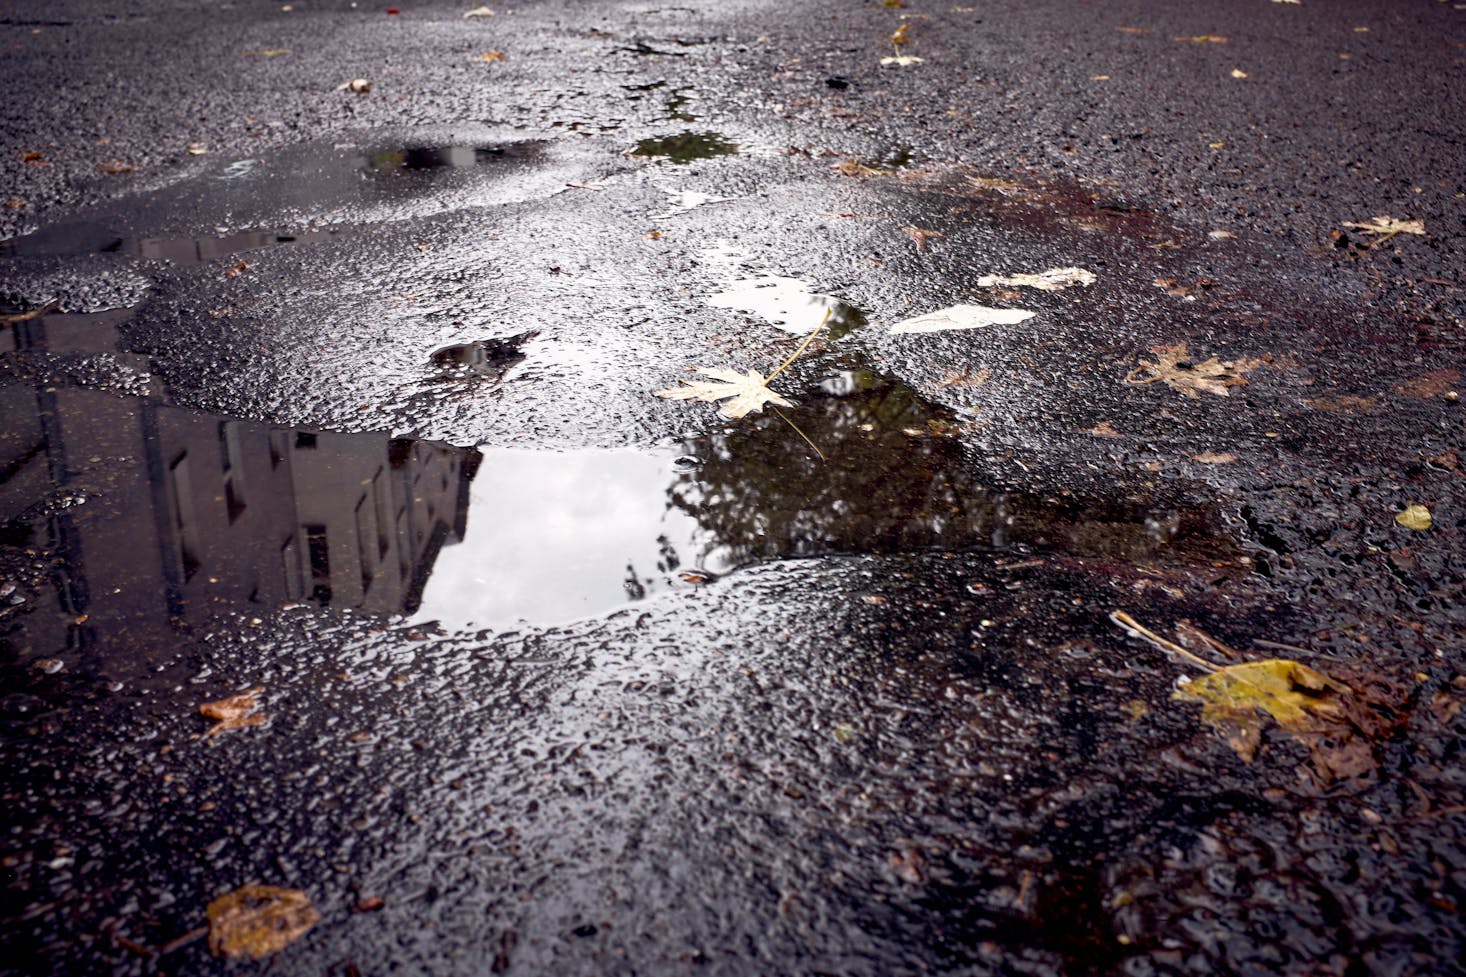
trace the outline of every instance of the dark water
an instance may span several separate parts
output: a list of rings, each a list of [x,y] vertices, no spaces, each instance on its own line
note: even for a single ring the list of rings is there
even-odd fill
[[[173,406],[156,398],[72,385],[13,380],[0,386],[0,553],[26,607],[11,610],[5,641],[30,655],[118,640],[127,643],[206,621],[213,610],[268,609],[299,601],[459,626],[494,627],[556,623],[597,615],[667,592],[693,590],[758,561],[835,554],[882,554],[926,549],[1049,550],[1142,559],[1206,537],[1193,513],[1071,504],[990,488],[955,436],[963,421],[892,378],[845,369],[798,393],[784,418],[761,414],[685,443],[643,450],[467,448],[376,433],[343,433],[272,425]],[[115,329],[126,315],[47,316],[6,324],[1,357],[90,356],[119,343]],[[470,371],[517,362],[529,334],[439,350],[434,361]]]

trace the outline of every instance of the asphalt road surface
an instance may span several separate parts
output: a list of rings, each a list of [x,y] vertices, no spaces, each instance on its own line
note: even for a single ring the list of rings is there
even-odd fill
[[[195,974],[268,966],[276,974],[1431,975],[1465,974],[1466,736],[1466,356],[1466,3],[1415,0],[684,2],[371,3],[0,1],[0,799],[0,972],[20,974]],[[743,386],[788,400],[736,418],[709,402],[656,395],[707,378],[696,368],[755,373]]]

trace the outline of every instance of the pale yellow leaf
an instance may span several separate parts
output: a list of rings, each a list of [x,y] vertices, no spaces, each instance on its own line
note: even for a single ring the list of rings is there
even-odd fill
[[[698,367],[696,371],[712,379],[706,380],[684,380],[682,386],[655,391],[654,395],[663,398],[712,402],[727,400],[720,408],[720,413],[730,419],[737,419],[761,410],[765,403],[792,408],[792,403],[770,389],[764,376],[751,369],[744,375],[730,369]]]
[[[978,287],[1008,286],[1021,287],[1029,287],[1044,291],[1056,291],[1076,285],[1089,286],[1098,279],[1095,274],[1085,269],[1077,267],[1051,268],[1038,273],[1018,273],[1010,276],[986,275],[978,278]]]
[[[206,910],[209,925],[208,946],[216,956],[259,960],[277,952],[304,935],[321,918],[303,891],[263,885],[247,885],[211,901]]]

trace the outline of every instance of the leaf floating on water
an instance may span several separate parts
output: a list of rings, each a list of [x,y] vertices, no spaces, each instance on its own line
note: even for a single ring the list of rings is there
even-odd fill
[[[1202,719],[1227,729],[1229,742],[1244,760],[1252,761],[1268,718],[1288,733],[1325,734],[1337,732],[1347,721],[1346,705],[1349,688],[1298,662],[1285,659],[1270,659],[1220,668],[1209,675],[1185,684],[1173,694],[1176,699],[1203,702]]]
[[[220,700],[202,703],[199,707],[200,714],[217,722],[204,735],[205,740],[219,733],[234,729],[261,725],[267,720],[265,714],[259,711],[261,707],[257,698],[264,688],[258,686],[237,695]]]
[[[1404,528],[1415,531],[1426,531],[1432,526],[1432,516],[1428,508],[1419,504],[1411,504],[1395,516],[1395,522]]]
[[[1372,218],[1366,222],[1344,222],[1342,226],[1356,229],[1365,234],[1378,235],[1380,242],[1399,234],[1425,235],[1426,231],[1423,220],[1396,220],[1386,214]]]
[[[979,287],[1007,286],[1022,287],[1029,287],[1044,291],[1056,291],[1076,285],[1089,286],[1097,280],[1097,275],[1078,266],[1049,269],[1035,274],[1021,273],[1009,276],[985,275],[978,279]]]
[[[697,371],[712,380],[683,380],[683,386],[655,391],[654,396],[670,399],[695,400],[706,402],[729,401],[721,405],[720,412],[725,418],[736,419],[761,410],[765,403],[788,407],[793,404],[769,388],[767,378],[750,368],[745,375],[730,369],[714,369],[698,367]]]
[[[211,901],[206,910],[209,925],[208,944],[211,951],[219,957],[261,959],[279,951],[305,934],[321,918],[303,891],[263,885],[247,885]]]
[[[1020,323],[1036,315],[1033,311],[1018,309],[1004,309],[975,305],[961,304],[901,321],[890,328],[891,334],[924,333],[952,330],[963,330],[995,325],[1004,325]]]
[[[1245,374],[1261,365],[1262,360],[1252,359],[1221,361],[1215,356],[1199,363],[1191,363],[1186,343],[1153,348],[1158,357],[1154,363],[1143,359],[1138,367],[1125,377],[1124,382],[1130,385],[1144,385],[1159,381],[1191,398],[1198,398],[1201,391],[1223,397],[1230,396],[1230,388],[1247,384]]]

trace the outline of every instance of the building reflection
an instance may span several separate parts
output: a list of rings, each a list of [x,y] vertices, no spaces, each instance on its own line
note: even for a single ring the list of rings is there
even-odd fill
[[[49,606],[26,614],[24,643],[35,649],[89,646],[101,636],[162,624],[170,628],[198,622],[212,606],[275,605],[304,600],[386,614],[413,613],[441,548],[464,538],[469,486],[481,458],[477,451],[374,433],[344,434],[269,426],[86,388],[11,383],[0,387],[0,519],[5,543],[51,559]],[[4,326],[0,352],[99,352],[112,345],[112,330],[92,316],[53,315]]]

